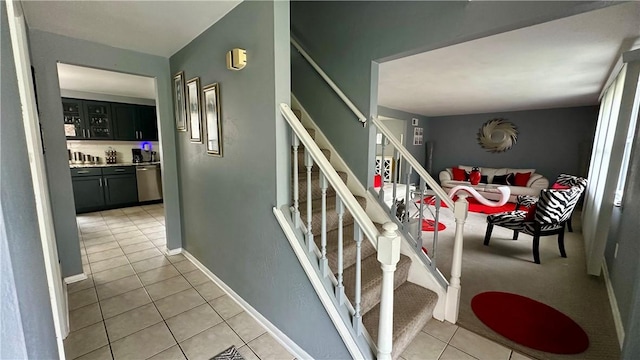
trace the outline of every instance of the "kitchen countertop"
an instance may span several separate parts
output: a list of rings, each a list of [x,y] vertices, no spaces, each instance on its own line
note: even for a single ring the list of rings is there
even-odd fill
[[[79,168],[100,167],[108,167],[129,166],[136,166],[155,165],[159,165],[161,161],[157,161],[155,162],[145,162],[135,163],[129,162],[110,164],[69,164],[70,168]]]

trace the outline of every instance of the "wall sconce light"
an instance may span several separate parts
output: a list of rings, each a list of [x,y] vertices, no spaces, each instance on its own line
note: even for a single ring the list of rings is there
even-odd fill
[[[232,70],[239,70],[243,69],[246,65],[246,50],[238,48],[236,48],[226,53],[226,59],[227,69]]]

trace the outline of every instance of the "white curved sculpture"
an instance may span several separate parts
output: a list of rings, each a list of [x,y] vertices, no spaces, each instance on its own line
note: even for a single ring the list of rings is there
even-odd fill
[[[457,191],[465,191],[474,197],[477,201],[486,206],[493,207],[497,207],[506,204],[508,200],[510,195],[510,191],[509,187],[505,186],[500,186],[496,188],[501,193],[501,199],[496,202],[488,200],[475,190],[473,187],[465,185],[459,185],[454,187],[450,190],[448,194],[450,198],[453,198]]]

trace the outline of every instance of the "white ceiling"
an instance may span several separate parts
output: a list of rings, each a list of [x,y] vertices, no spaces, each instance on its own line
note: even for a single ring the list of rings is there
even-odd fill
[[[70,90],[102,94],[114,95],[137,98],[151,99],[155,99],[155,82],[153,78],[85,67],[59,63],[58,66],[58,72],[60,88],[64,90]]]
[[[22,1],[27,23],[31,28],[112,46],[160,56],[169,57],[183,47],[239,4],[242,0],[226,1],[214,1]]]
[[[639,47],[640,27],[640,2],[631,2],[558,20],[399,59],[380,64],[378,104],[383,106],[428,116],[441,116],[590,105],[597,104],[600,92],[620,54],[621,47],[634,42]]]

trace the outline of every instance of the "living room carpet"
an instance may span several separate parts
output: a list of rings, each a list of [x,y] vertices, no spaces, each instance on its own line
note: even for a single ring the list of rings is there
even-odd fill
[[[524,296],[505,292],[490,291],[481,293],[472,298],[471,307],[476,316],[486,325],[493,330],[509,339],[527,347],[542,351],[558,354],[576,354],[584,352],[589,346],[589,338],[582,328],[573,320],[561,312],[547,305]]]
[[[505,205],[493,207],[484,205],[478,202],[475,198],[471,197],[466,197],[469,204],[469,211],[471,212],[487,214],[492,214],[504,212],[511,211],[515,210],[515,203],[507,202]],[[424,198],[425,204],[432,204],[433,200],[433,197],[429,196]],[[457,200],[457,196],[454,196],[452,200],[455,202]],[[447,207],[443,201],[442,207]],[[416,203],[420,203],[419,199]]]

